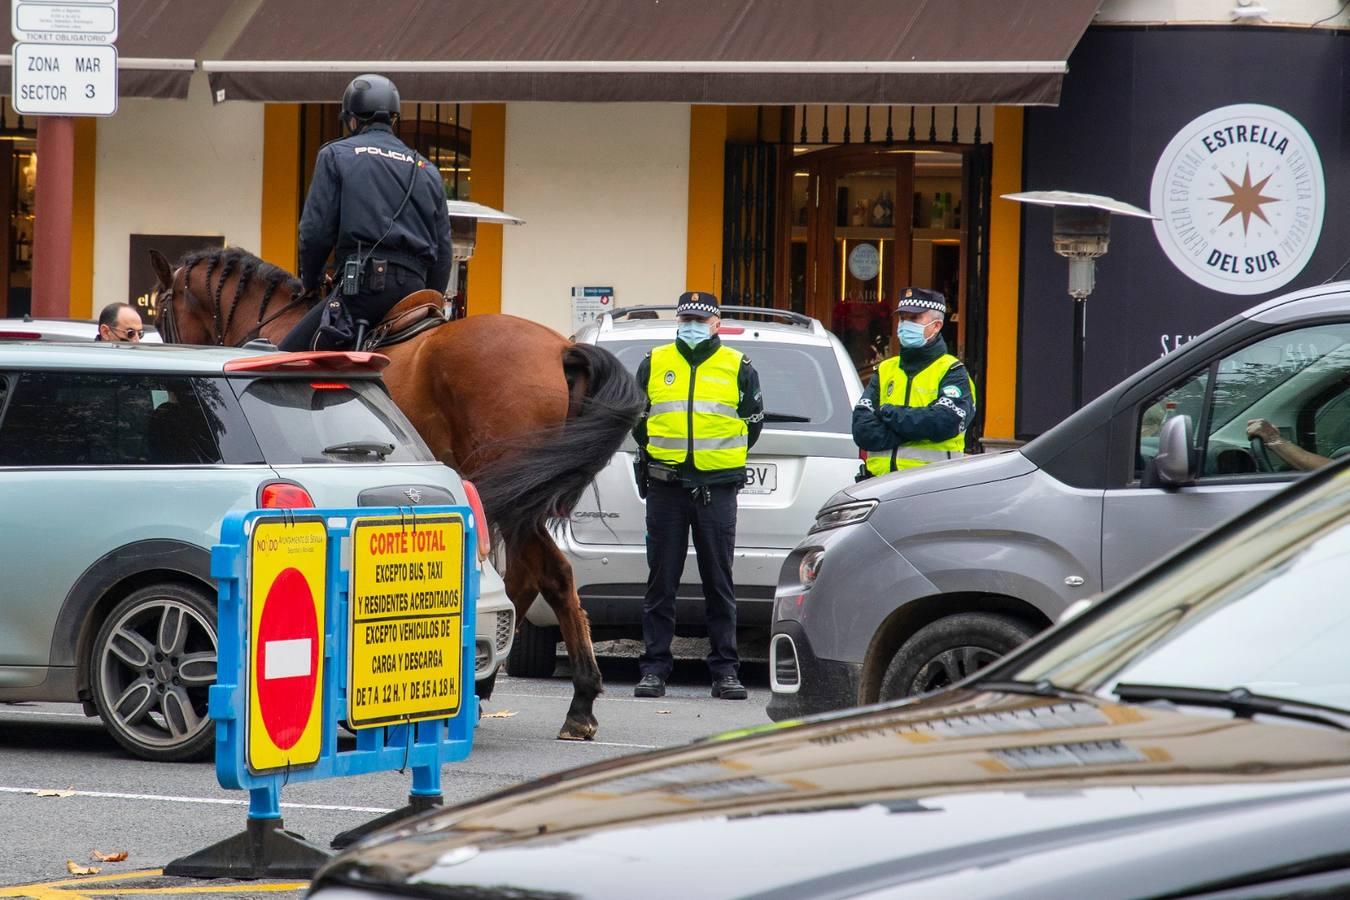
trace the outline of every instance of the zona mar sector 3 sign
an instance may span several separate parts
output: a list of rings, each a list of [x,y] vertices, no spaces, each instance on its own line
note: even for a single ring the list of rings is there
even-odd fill
[[[1184,274],[1201,285],[1223,293],[1241,295],[1263,294],[1279,289],[1299,274],[1313,255],[1324,223],[1326,185],[1320,157],[1311,136],[1296,119],[1280,109],[1258,104],[1238,104],[1215,109],[1198,116],[1177,132],[1160,157],[1152,178],[1151,211],[1160,218],[1154,224],[1157,239],[1168,258]]]

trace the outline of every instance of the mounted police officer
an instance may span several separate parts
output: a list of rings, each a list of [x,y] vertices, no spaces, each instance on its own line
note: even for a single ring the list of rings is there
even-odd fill
[[[350,135],[320,148],[299,228],[300,277],[307,292],[320,286],[329,253],[333,253],[338,274],[334,294],[308,312],[280,344],[284,351],[347,344],[354,338],[352,320],[363,320],[372,328],[395,304],[410,293],[428,287],[443,293],[448,283],[452,261],[449,220],[444,189],[438,170],[392,133],[401,108],[397,87],[384,76],[369,74],[354,79],[344,93],[341,117]]]
[[[745,699],[748,693],[738,677],[735,591],[732,576],[738,491],[744,485],[747,454],[762,430],[763,408],[758,377],[748,358],[719,342],[720,308],[714,294],[693,291],[680,296],[676,310],[677,341],[652,349],[635,375],[648,394],[648,408],[633,434],[644,454],[639,455],[639,486],[646,491],[647,550],[649,574],[643,609],[644,652],[639,662],[642,676],[633,693],[639,697],[662,697],[674,664],[670,646],[675,633],[676,592],[684,570],[691,528],[703,588],[710,650],[706,661],[712,676],[712,696],[727,699]]]
[[[897,307],[900,354],[882,361],[853,411],[852,430],[855,442],[865,453],[865,462],[858,480],[964,455],[965,433],[975,417],[975,390],[963,364],[949,352],[941,335],[947,302],[940,292],[907,287]]]

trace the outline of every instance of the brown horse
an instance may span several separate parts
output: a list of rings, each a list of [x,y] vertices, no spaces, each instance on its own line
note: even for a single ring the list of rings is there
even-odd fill
[[[611,353],[590,345],[573,343],[543,325],[513,316],[479,315],[452,322],[382,350],[391,361],[383,376],[392,396],[439,459],[473,480],[479,488],[486,514],[505,553],[504,581],[520,622],[537,595],[542,595],[556,614],[572,667],[575,694],[558,738],[591,740],[598,726],[592,707],[602,688],[586,614],[581,607],[569,564],[546,531],[550,519],[568,514],[586,488],[614,454],[642,411],[644,399],[634,380]],[[168,342],[238,346],[260,336],[278,344],[311,303],[294,276],[236,247],[190,254],[173,269],[162,255],[152,252],[159,283],[157,302],[161,335]]]

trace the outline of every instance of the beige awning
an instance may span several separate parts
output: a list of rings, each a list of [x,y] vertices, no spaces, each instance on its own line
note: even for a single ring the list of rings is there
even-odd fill
[[[117,43],[119,97],[183,99],[187,97],[190,78],[207,38],[234,0],[120,0]],[[11,55],[0,55],[0,92],[8,95],[11,89]]]
[[[350,79],[367,71],[394,78],[404,99],[419,101],[662,101],[732,104],[842,103],[864,104],[1056,104],[1067,59],[1096,12],[1101,0],[380,0],[264,0],[223,58],[203,60],[216,100],[321,102],[338,100]]]

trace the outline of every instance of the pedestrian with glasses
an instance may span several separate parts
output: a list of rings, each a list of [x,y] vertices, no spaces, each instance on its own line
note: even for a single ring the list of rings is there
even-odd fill
[[[134,307],[124,301],[108,305],[102,311],[99,318],[98,333],[95,340],[109,342],[139,343],[145,334],[141,317]]]

